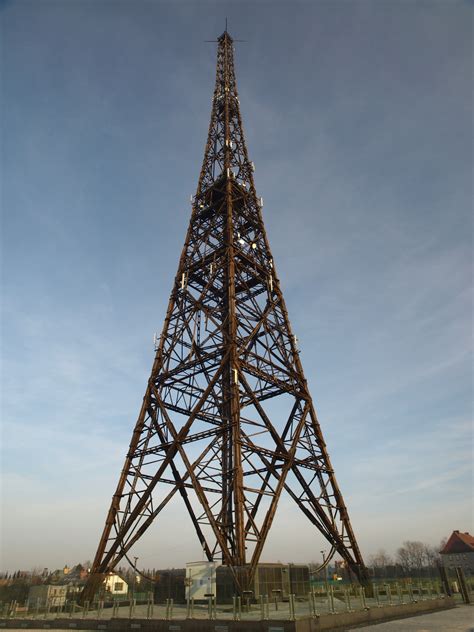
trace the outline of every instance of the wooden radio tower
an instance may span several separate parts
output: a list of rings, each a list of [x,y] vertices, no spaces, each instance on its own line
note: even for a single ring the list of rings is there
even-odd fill
[[[227,30],[218,38],[216,79],[208,137],[192,213],[147,388],[93,564],[92,572],[81,599],[91,599],[107,573],[116,567],[176,494],[181,496],[208,561],[219,558],[233,575],[237,593],[249,587],[283,492],[292,498],[303,514],[326,539],[333,555],[336,551],[362,582],[368,577],[333,470],[309,392],[262,219],[262,203],[255,191],[253,170],[244,139],[233,61],[233,41]]]

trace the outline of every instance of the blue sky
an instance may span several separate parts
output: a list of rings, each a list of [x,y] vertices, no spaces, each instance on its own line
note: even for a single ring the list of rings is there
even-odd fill
[[[2,183],[2,540],[1,569],[56,567],[92,558],[141,402],[153,357],[153,332],[160,331],[190,212],[189,196],[195,191],[208,128],[215,69],[215,45],[203,42],[221,34],[227,15],[231,34],[247,41],[236,45],[236,71],[244,125],[258,193],[263,196],[266,226],[303,362],[328,447],[364,555],[383,547],[392,552],[406,538],[435,544],[454,529],[472,532],[472,135],[472,2],[187,2],[3,0],[0,4],[2,55],[1,169]],[[148,566],[177,566],[202,555],[191,528],[177,503],[136,552]],[[262,558],[301,561],[317,560],[321,546],[317,535],[284,499]]]

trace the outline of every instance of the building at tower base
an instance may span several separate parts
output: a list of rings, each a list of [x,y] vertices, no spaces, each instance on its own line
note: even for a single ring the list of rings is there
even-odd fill
[[[284,601],[288,600],[290,593],[298,597],[306,597],[310,589],[310,577],[309,566],[302,564],[285,564],[278,562],[276,563],[262,563],[258,565],[248,593],[249,600],[253,601],[266,596],[271,600]],[[184,582],[186,587],[185,598],[197,602],[206,602],[211,594],[215,597],[217,603],[231,603],[236,591],[232,574],[229,567],[213,562],[191,562],[186,565],[186,577]]]

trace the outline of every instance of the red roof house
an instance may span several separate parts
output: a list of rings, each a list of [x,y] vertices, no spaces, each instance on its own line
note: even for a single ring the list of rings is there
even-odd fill
[[[455,529],[440,553],[442,562],[445,568],[462,568],[468,576],[474,575],[474,537],[467,532],[461,532]]]
[[[458,530],[454,530],[444,547],[440,552],[440,554],[470,553],[474,552],[474,537],[467,532],[462,533]]]

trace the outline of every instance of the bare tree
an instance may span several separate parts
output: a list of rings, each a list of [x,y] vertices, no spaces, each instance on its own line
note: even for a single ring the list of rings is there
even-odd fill
[[[422,569],[427,564],[427,545],[419,541],[405,541],[402,546],[397,551],[397,560],[405,572],[409,572]]]
[[[427,566],[431,567],[435,567],[437,563],[440,559],[439,551],[441,550],[438,546],[434,546],[426,545],[425,550],[425,557]]]
[[[369,566],[376,568],[384,568],[389,565],[393,563],[392,557],[387,553],[385,549],[382,548],[368,558]]]
[[[368,561],[369,566],[373,568],[378,576],[386,576],[386,567],[394,563],[391,557],[383,548],[378,550],[375,554],[369,556]]]

